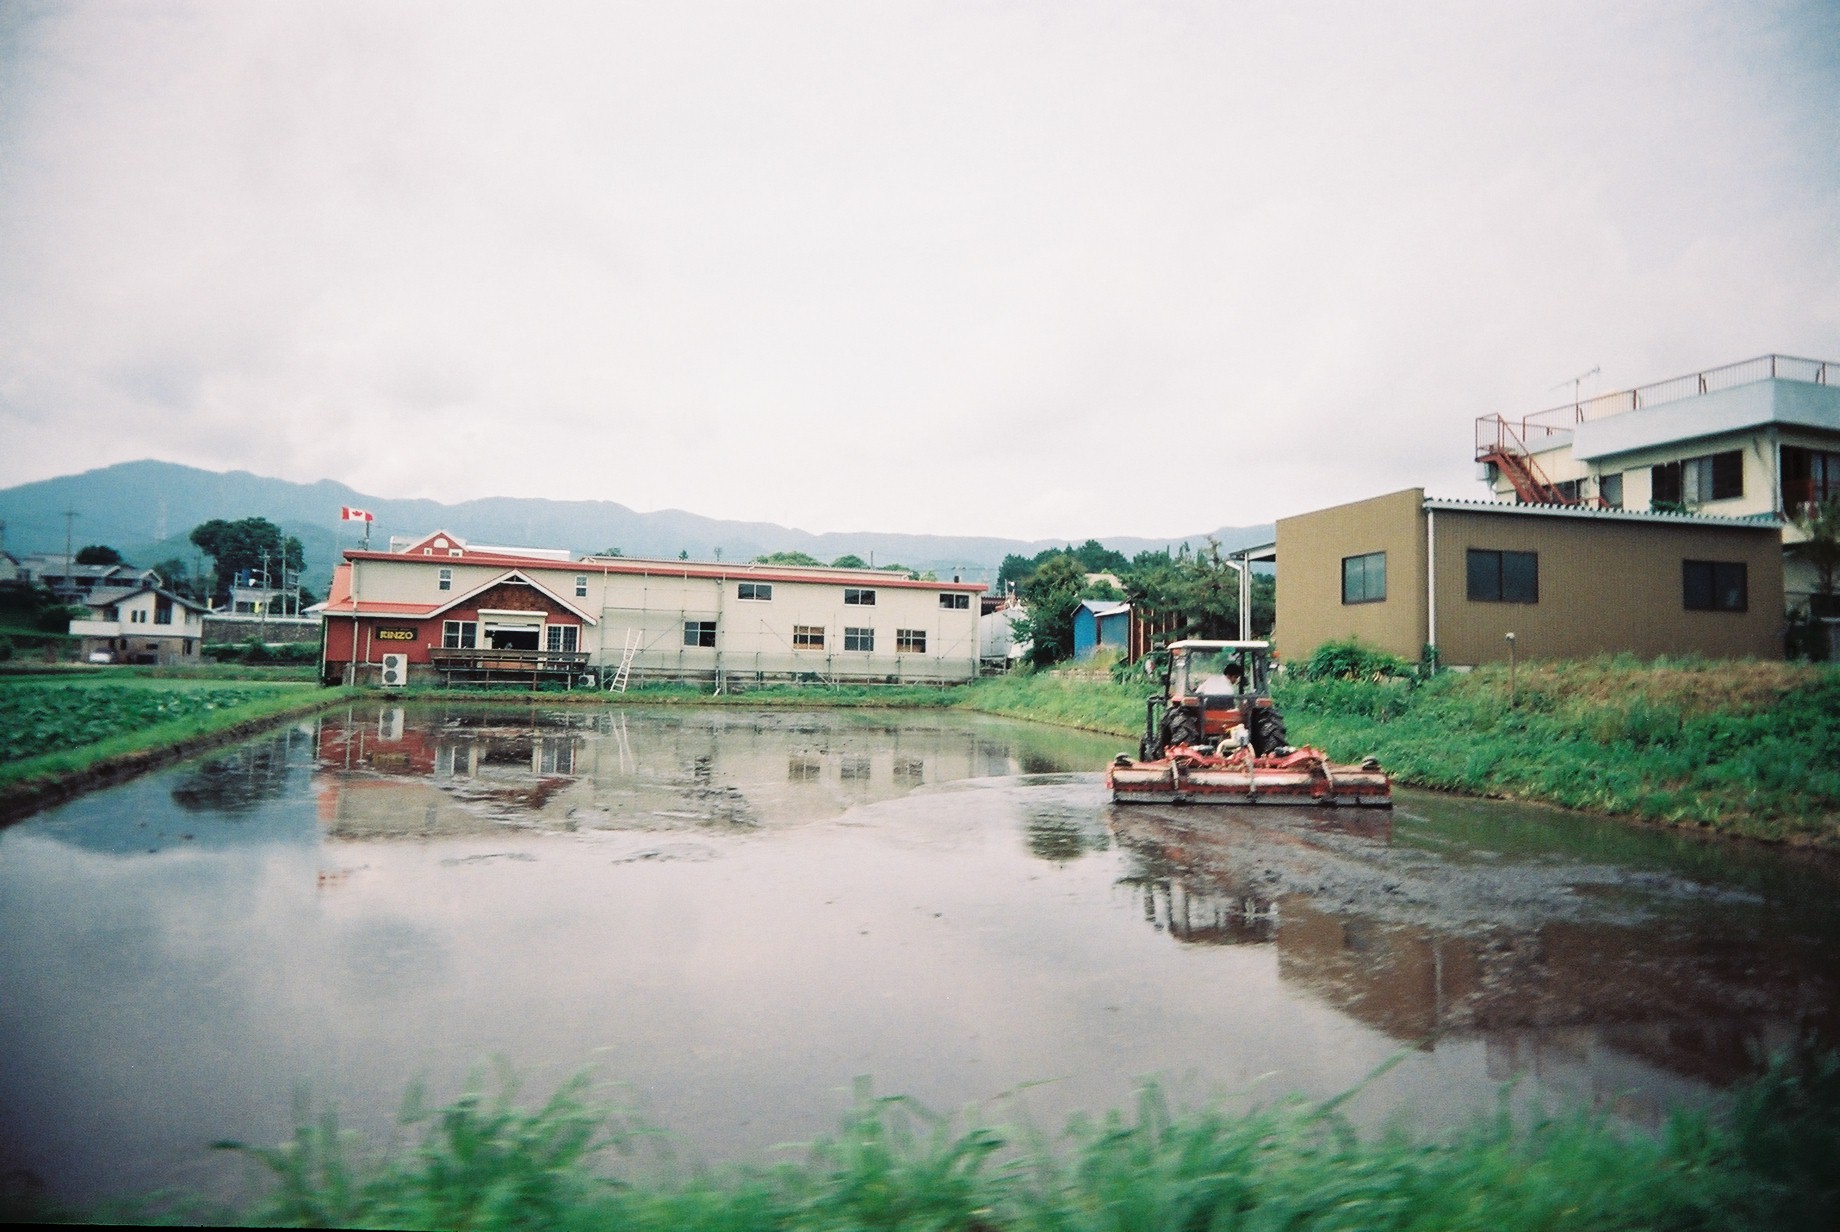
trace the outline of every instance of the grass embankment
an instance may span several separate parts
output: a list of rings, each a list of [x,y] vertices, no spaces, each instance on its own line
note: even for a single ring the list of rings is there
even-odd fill
[[[1507,668],[1493,665],[1468,673],[1443,673],[1423,683],[1403,679],[1287,681],[1277,691],[1294,742],[1317,745],[1339,759],[1376,756],[1397,781],[1473,794],[1542,801],[1584,810],[1676,824],[1694,824],[1752,838],[1840,847],[1840,669],[1825,666],[1746,662],[1639,662],[1623,657],[1581,662],[1522,665],[1511,685]]]
[[[1131,1113],[1075,1120],[1061,1136],[939,1119],[903,1098],[871,1099],[865,1087],[836,1135],[805,1148],[801,1161],[694,1171],[630,1162],[653,1139],[592,1104],[580,1079],[533,1111],[476,1091],[443,1110],[422,1111],[406,1103],[401,1147],[367,1158],[327,1114],[278,1147],[224,1146],[244,1152],[270,1181],[267,1196],[234,1212],[174,1196],[80,1213],[13,1199],[10,1217],[223,1223],[274,1226],[505,1229],[603,1228],[680,1230],[959,1229],[974,1232],[1170,1229],[1483,1229],[1500,1232],[1528,1229],[1832,1229],[1840,1219],[1840,1065],[1830,1056],[1779,1062],[1718,1113],[1676,1113],[1656,1135],[1618,1128],[1596,1113],[1517,1121],[1503,1112],[1442,1140],[1420,1140],[1404,1130],[1362,1137],[1338,1111],[1342,1098],[1315,1106],[1296,1099],[1241,1114],[1215,1108],[1173,1112],[1155,1090],[1145,1090]],[[630,1157],[618,1180],[599,1163],[609,1148]]]
[[[132,773],[292,714],[313,711],[344,694],[299,681],[169,677],[112,671],[80,674],[9,675],[0,678],[0,813],[33,807],[92,783]]]

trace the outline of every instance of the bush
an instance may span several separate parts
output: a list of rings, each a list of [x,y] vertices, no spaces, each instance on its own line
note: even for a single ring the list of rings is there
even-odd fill
[[[1378,680],[1410,677],[1416,674],[1415,666],[1401,657],[1362,645],[1358,640],[1350,640],[1324,643],[1301,665],[1291,670],[1303,680]]]

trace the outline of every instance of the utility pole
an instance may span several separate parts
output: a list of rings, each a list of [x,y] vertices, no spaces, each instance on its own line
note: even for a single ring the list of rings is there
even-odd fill
[[[73,534],[74,519],[78,516],[78,512],[74,510],[67,510],[62,513],[66,520],[66,565],[67,577],[70,569],[74,567]]]

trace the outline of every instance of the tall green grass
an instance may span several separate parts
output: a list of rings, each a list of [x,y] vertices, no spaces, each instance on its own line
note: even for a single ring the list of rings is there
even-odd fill
[[[369,1152],[328,1113],[302,1119],[292,1140],[273,1147],[228,1143],[268,1180],[265,1195],[241,1210],[218,1209],[178,1194],[79,1212],[14,1197],[9,1217],[230,1222],[274,1226],[505,1229],[837,1230],[850,1229],[1052,1232],[1237,1229],[1517,1232],[1536,1229],[1821,1230],[1840,1226],[1840,1062],[1807,1049],[1780,1059],[1717,1111],[1676,1112],[1656,1134],[1633,1130],[1587,1110],[1553,1117],[1495,1112],[1442,1139],[1422,1138],[1401,1127],[1363,1136],[1339,1111],[1346,1096],[1319,1104],[1292,1098],[1242,1113],[1217,1105],[1178,1110],[1150,1086],[1129,1110],[1076,1119],[1059,1135],[934,1115],[906,1098],[874,1098],[864,1085],[838,1130],[785,1162],[683,1171],[641,1151],[648,1137],[592,1101],[580,1078],[531,1111],[516,1106],[508,1082],[493,1096],[474,1089],[446,1108],[428,1111],[412,1097],[403,1114],[404,1144]]]
[[[1444,674],[1422,684],[1404,679],[1289,681],[1277,690],[1294,738],[1346,759],[1373,754],[1400,781],[1475,794],[1535,799],[1587,810],[1710,827],[1749,837],[1840,845],[1840,670],[1815,667],[1599,660],[1522,669],[1511,683],[1505,667]]]

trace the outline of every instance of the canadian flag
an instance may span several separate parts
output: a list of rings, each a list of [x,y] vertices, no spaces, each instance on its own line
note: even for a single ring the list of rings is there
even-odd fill
[[[347,506],[341,506],[341,517],[343,521],[362,521],[368,523],[374,521],[374,516],[367,511]]]

